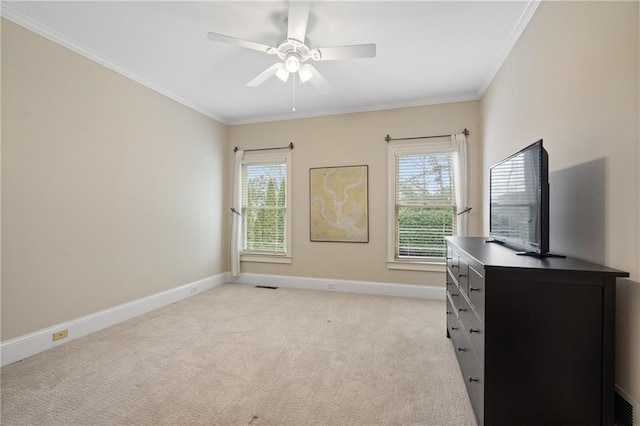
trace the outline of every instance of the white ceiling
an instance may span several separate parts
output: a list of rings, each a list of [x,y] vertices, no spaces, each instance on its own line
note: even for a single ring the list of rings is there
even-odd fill
[[[307,34],[311,47],[374,43],[378,46],[376,58],[315,62],[315,66],[335,89],[323,96],[307,83],[295,87],[296,112],[292,113],[293,97],[293,80],[284,83],[274,77],[255,89],[245,84],[278,60],[274,57],[257,51],[206,40],[210,31],[276,46],[285,36],[288,1],[248,1],[178,2],[161,1],[129,2],[2,2],[3,16],[226,124],[236,124],[476,99],[482,95],[537,7],[538,1],[457,2],[397,1],[320,1],[312,3]]]

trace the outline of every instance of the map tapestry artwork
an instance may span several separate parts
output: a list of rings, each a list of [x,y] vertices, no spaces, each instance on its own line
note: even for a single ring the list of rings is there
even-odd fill
[[[361,242],[368,243],[368,165],[352,166],[317,168],[310,168],[310,225],[311,241],[340,242]]]

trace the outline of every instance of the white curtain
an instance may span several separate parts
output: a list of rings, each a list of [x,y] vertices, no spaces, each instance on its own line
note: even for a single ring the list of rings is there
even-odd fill
[[[454,154],[454,174],[455,186],[456,202],[458,213],[468,208],[468,174],[467,151],[467,139],[464,133],[451,135],[451,143]],[[457,216],[457,235],[462,236],[468,235],[468,213],[465,212]]]
[[[232,212],[231,252],[230,254],[231,264],[231,273],[232,277],[236,278],[240,276],[240,254],[242,246],[241,234],[242,218],[240,215],[235,213],[236,212],[241,213],[242,211],[242,193],[241,180],[242,168],[243,150],[237,150],[235,156],[233,185],[232,208],[236,211]]]

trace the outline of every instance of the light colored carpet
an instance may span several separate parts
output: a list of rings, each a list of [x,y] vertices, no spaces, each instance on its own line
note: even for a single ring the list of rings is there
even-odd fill
[[[1,403],[2,425],[25,424],[52,425],[56,424],[205,425],[471,425],[475,423],[451,343],[446,337],[444,302],[416,299],[281,288],[273,290],[238,284],[227,284],[2,368]]]

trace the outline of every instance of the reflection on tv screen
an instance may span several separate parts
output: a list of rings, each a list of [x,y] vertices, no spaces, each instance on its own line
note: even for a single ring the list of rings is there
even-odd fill
[[[515,242],[528,243],[535,243],[540,241],[540,208],[539,204],[540,196],[539,180],[540,166],[540,150],[533,149],[524,151],[491,168],[491,220],[490,227],[492,235],[505,237]]]

